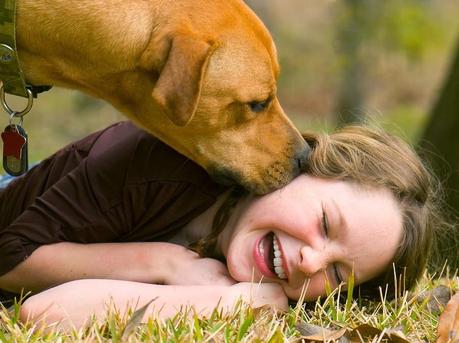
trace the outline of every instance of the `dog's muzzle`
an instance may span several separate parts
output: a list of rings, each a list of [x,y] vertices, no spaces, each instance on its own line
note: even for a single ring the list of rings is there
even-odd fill
[[[240,171],[234,170],[220,166],[215,166],[208,168],[208,172],[216,182],[226,185],[233,185],[238,184],[242,186],[247,190],[253,193],[260,195],[269,193],[284,186],[301,173],[308,170],[309,160],[311,149],[309,145],[305,142],[301,147],[290,160],[291,163],[283,164],[279,161],[274,163],[264,170],[264,174],[259,175],[259,180],[251,180],[245,177]]]

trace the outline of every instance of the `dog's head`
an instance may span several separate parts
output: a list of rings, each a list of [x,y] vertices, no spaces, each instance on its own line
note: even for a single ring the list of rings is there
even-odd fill
[[[276,96],[276,85],[279,69],[274,43],[264,25],[242,0],[187,0],[159,1],[143,1],[120,3],[116,6],[105,6],[104,2],[73,2],[70,13],[65,5],[49,8],[38,2],[20,3],[18,21],[18,40],[23,68],[29,82],[36,84],[51,84],[80,89],[90,94],[106,99],[142,127],[204,167],[220,181],[239,183],[255,193],[266,193],[284,185],[299,173],[307,158],[309,148],[283,111]],[[28,10],[26,4],[37,6]]]
[[[170,145],[204,167],[212,175],[221,182],[235,182],[256,193],[263,194],[283,186],[300,173],[301,167],[305,165],[309,151],[309,147],[283,111],[276,96],[276,83],[279,72],[275,46],[268,32],[261,22],[242,1],[223,1],[210,2],[226,8],[203,7],[197,18],[207,18],[207,22],[195,23],[200,19],[192,18],[167,41],[167,57],[162,64],[151,95],[154,103],[167,118],[166,123],[158,123],[156,119],[140,113],[136,121],[148,130],[154,126],[153,133]],[[219,13],[212,16],[204,11]]]

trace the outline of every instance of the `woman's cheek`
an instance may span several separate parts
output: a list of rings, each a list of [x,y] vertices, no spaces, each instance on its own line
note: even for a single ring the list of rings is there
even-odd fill
[[[227,266],[231,277],[235,280],[239,282],[245,282],[248,280],[245,280],[245,279],[241,273],[240,269],[238,268],[233,264],[227,260]]]
[[[252,267],[248,265],[247,261],[241,260],[241,254],[234,253],[236,254],[230,254],[227,258],[227,267],[231,277],[237,281],[242,282],[259,281],[254,278],[253,275]]]

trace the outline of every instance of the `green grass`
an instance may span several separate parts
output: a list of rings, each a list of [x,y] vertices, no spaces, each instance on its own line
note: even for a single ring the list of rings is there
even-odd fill
[[[304,330],[319,330],[318,334],[322,335],[320,328],[326,328],[336,333],[338,329],[345,329],[349,332],[365,324],[374,328],[377,336],[361,338],[365,342],[392,342],[383,338],[383,334],[393,332],[410,342],[430,342],[435,341],[438,318],[444,305],[435,298],[426,296],[440,285],[449,292],[458,289],[457,277],[435,279],[425,276],[415,291],[407,293],[391,302],[382,300],[372,302],[346,297],[340,302],[337,290],[324,300],[304,307],[300,303],[285,313],[278,313],[269,308],[253,309],[244,303],[238,302],[231,313],[226,313],[216,308],[208,318],[199,318],[191,308],[185,308],[174,317],[167,320],[159,320],[149,319],[145,324],[138,324],[138,310],[124,314],[111,310],[106,321],[98,324],[94,319],[86,328],[65,333],[52,328],[45,331],[28,324],[23,324],[18,321],[19,304],[10,310],[2,309],[0,313],[0,342],[132,342],[136,341],[157,342],[301,342]],[[368,326],[361,330],[369,330]]]

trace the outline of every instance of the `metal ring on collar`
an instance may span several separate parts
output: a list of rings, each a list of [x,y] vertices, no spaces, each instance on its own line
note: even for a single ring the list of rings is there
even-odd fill
[[[27,88],[28,101],[27,105],[25,109],[21,111],[15,111],[9,107],[9,106],[6,101],[5,96],[5,92],[3,84],[0,89],[0,101],[2,106],[9,115],[14,117],[18,117],[22,118],[25,115],[31,110],[33,103],[33,95],[31,90]]]

